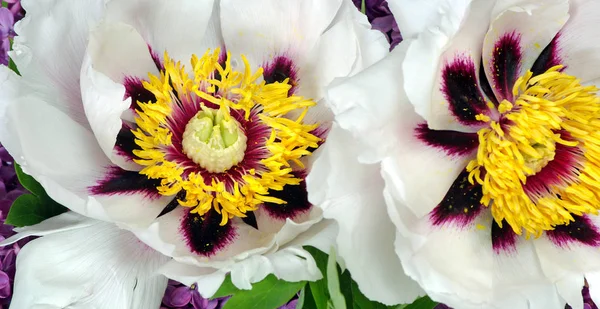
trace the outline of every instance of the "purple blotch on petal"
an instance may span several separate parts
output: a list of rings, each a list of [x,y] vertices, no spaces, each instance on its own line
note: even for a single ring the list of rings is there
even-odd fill
[[[293,219],[299,215],[310,211],[312,205],[308,200],[304,173],[294,172],[295,176],[303,179],[301,183],[297,185],[285,185],[282,190],[269,190],[269,196],[277,198],[286,201],[286,204],[266,203],[262,204],[264,208],[270,216],[276,219],[283,220],[289,218]]]
[[[246,217],[241,218],[243,222],[255,228],[256,229],[258,229],[258,224],[254,212],[250,211],[250,212],[245,213]]]
[[[162,216],[172,211],[178,206],[179,206],[179,201],[177,200],[181,200],[185,199],[186,194],[186,190],[181,190],[181,191],[177,193],[173,199],[169,202],[157,217],[157,218]]]
[[[517,234],[513,230],[509,224],[505,221],[502,222],[502,227],[495,221],[493,221],[491,230],[492,246],[493,249],[496,254],[505,253],[510,253],[515,251],[516,249]]]
[[[483,207],[480,202],[482,195],[482,187],[478,184],[471,184],[468,179],[469,172],[463,171],[457,178],[451,186],[443,199],[433,210],[430,214],[431,223],[435,226],[440,226],[448,224],[454,224],[461,228],[471,224],[481,211]]]
[[[550,240],[558,246],[564,248],[575,242],[578,242],[589,246],[596,247],[600,246],[600,233],[598,232],[596,227],[588,217],[573,215],[574,221],[567,224],[555,226],[555,230],[547,231],[546,234]]]
[[[496,107],[500,104],[496,98],[492,88],[486,76],[485,71],[483,64],[483,60],[482,58],[480,62],[479,73],[479,78],[480,86],[488,100],[491,101]]]
[[[272,59],[269,63],[264,65],[264,71],[263,73],[264,79],[267,84],[278,82],[283,82],[287,78],[289,78],[289,83],[292,87],[289,92],[291,94],[295,89],[298,81],[297,76],[297,69],[291,58],[283,56],[278,56]]]
[[[427,145],[444,151],[448,156],[461,156],[470,154],[478,148],[478,137],[477,133],[467,133],[455,131],[443,130],[435,130],[429,129],[427,123],[420,123],[415,129],[415,136]]]
[[[135,137],[131,130],[130,126],[123,124],[121,129],[117,135],[116,140],[115,146],[115,150],[122,156],[126,157],[131,160],[139,158],[132,152],[135,150],[141,150],[141,147],[135,143]]]
[[[161,196],[156,189],[160,184],[160,179],[150,179],[146,176],[134,171],[128,171],[115,166],[108,167],[108,171],[106,177],[98,182],[98,184],[89,188],[91,194],[97,195],[132,194],[142,194],[150,198],[158,198]]]
[[[534,76],[541,74],[545,72],[552,67],[561,64],[562,60],[560,57],[558,48],[559,42],[560,33],[558,33],[548,45],[544,49],[540,54],[532,66],[531,70]]]
[[[445,65],[442,71],[442,85],[441,90],[449,104],[449,108],[457,120],[464,125],[478,125],[482,123],[475,118],[479,114],[489,114],[489,109],[478,85],[478,79],[476,75],[475,65],[472,59],[467,56],[457,55],[453,60]]]
[[[237,236],[235,229],[232,224],[232,220],[230,220],[224,225],[219,225],[223,216],[212,209],[202,216],[189,212],[182,218],[181,230],[188,246],[194,253],[207,257],[215,255],[219,251],[223,249],[235,240]]]
[[[499,97],[497,97],[498,101],[506,100],[513,101],[512,89],[514,84],[518,77],[521,66],[522,56],[522,52],[520,44],[521,36],[518,32],[514,32],[506,33],[499,38],[494,45],[490,66],[493,81],[493,85],[496,90]]]
[[[132,98],[130,109],[140,110],[139,103],[155,102],[156,100],[155,95],[144,87],[140,78],[136,77],[126,76],[124,79],[123,84],[125,88],[125,99],[130,97]]]
[[[164,65],[158,53],[156,53],[150,45],[147,45],[148,47],[149,52],[156,66],[159,71],[163,71],[164,69]]]

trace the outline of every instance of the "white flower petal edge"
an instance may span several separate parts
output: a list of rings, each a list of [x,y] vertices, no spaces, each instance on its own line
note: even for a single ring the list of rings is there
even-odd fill
[[[43,236],[28,243],[18,254],[14,294],[12,299],[11,308],[68,308],[81,309],[86,308],[109,309],[119,308],[146,309],[159,307],[167,284],[167,278],[154,272],[157,268],[166,262],[168,258],[144,245],[132,233],[120,229],[113,224],[86,218],[72,212],[68,212],[46,220],[36,225],[18,229],[19,233],[3,241],[0,245],[6,245],[28,236]]]
[[[402,266],[394,251],[395,227],[389,219],[382,193],[383,181],[379,174],[379,164],[368,165],[359,163],[357,159],[360,147],[348,132],[334,124],[329,135],[329,140],[319,151],[321,156],[315,163],[313,171],[307,180],[310,201],[324,210],[324,217],[336,220],[340,228],[337,238],[338,253],[353,278],[358,284],[359,288],[368,298],[376,300],[388,305],[411,302],[424,293],[414,281],[404,274]]]

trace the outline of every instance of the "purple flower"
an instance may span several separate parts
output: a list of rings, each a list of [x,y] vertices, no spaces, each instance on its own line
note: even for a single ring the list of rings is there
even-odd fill
[[[14,22],[18,21],[24,17],[25,13],[25,12],[21,5],[21,0],[5,0],[8,4],[8,8],[11,12],[14,18]]]
[[[164,295],[161,309],[212,309],[221,308],[226,300],[225,298],[212,300],[205,299],[200,295],[195,286],[191,287],[188,287],[178,282],[170,280]]]
[[[390,43],[390,49],[392,49],[403,40],[393,15],[388,6],[387,0],[365,0],[365,12],[369,21],[373,28],[383,32]],[[362,4],[362,0],[352,0],[357,8],[361,9]]]
[[[4,224],[7,215],[11,205],[17,197],[26,192],[19,182],[17,178],[12,157],[8,153],[5,148],[0,145],[0,241],[14,234],[12,226]],[[7,308],[10,303],[15,272],[15,265],[16,257],[22,246],[29,241],[27,239],[8,246],[0,248],[0,308]]]
[[[9,61],[8,56],[8,52],[10,49],[10,39],[14,34],[13,28],[14,22],[14,18],[13,14],[9,9],[2,7],[0,10],[0,40],[1,38],[0,47],[0,64],[4,65],[8,65]]]

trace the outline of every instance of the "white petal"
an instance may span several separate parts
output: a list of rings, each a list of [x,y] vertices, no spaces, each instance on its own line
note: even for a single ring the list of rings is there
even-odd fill
[[[325,101],[334,113],[336,120],[342,128],[349,130],[360,142],[367,145],[360,154],[361,160],[369,163],[377,162],[383,158],[390,149],[396,147],[395,135],[403,129],[403,122],[396,120],[403,115],[409,115],[414,113],[398,83],[401,78],[401,66],[404,56],[406,45],[401,44],[391,52],[389,56],[379,62],[350,78],[335,80],[329,88]]]
[[[348,76],[363,69],[382,58],[388,53],[389,45],[382,33],[371,29],[365,15],[360,13],[350,1],[344,1],[333,23],[319,38],[314,48],[310,50],[306,56],[302,55],[300,57],[298,77],[299,81],[298,94],[318,100],[323,97],[324,87],[331,83],[334,78]]]
[[[449,26],[458,21],[451,19],[455,16],[463,15],[471,0],[450,1],[448,0],[425,0],[421,1],[405,0],[389,0],[388,5],[394,16],[404,39],[408,39],[416,37],[421,33],[428,30],[444,27],[446,22]],[[453,12],[448,14],[449,10]],[[445,17],[449,19],[444,21]]]
[[[88,48],[81,72],[81,89],[84,108],[92,130],[106,156],[110,157],[114,163],[129,170],[141,170],[138,165],[123,157],[114,150],[117,135],[122,128],[121,115],[131,107],[131,98],[124,99],[125,91],[124,82],[126,77],[147,80],[149,73],[159,77],[158,70],[150,54],[147,44],[134,28],[128,25],[120,23],[107,24],[102,22],[91,34]]]
[[[569,3],[565,0],[556,0],[540,2],[535,0],[521,1],[513,6],[509,6],[501,1],[497,5],[505,9],[492,21],[483,46],[483,63],[486,74],[491,86],[500,102],[504,97],[494,85],[494,75],[492,68],[494,65],[492,57],[494,50],[498,47],[494,46],[503,35],[514,33],[519,36],[518,42],[519,44],[518,49],[521,56],[519,71],[516,72],[516,76],[521,76],[528,70],[530,70],[534,62],[542,51],[552,40],[569,18]],[[509,91],[512,91],[512,85],[509,85]],[[494,10],[499,11],[498,6]]]
[[[104,9],[104,0],[84,0],[46,1],[26,0],[21,3],[27,13],[24,19],[14,27],[18,35],[14,40],[12,56],[24,80],[38,93],[49,100],[48,104],[55,106],[85,127],[87,123],[81,102],[79,79],[81,65],[87,43],[88,31],[102,16]]]
[[[167,284],[166,277],[156,274],[155,269],[167,261],[166,257],[148,248],[129,232],[118,229],[115,225],[80,217],[80,224],[84,222],[87,226],[64,230],[38,232],[34,235],[45,234],[45,236],[29,242],[20,252],[17,259],[17,270],[11,308],[37,308],[36,306],[53,306],[57,308],[133,308],[145,309],[159,307]],[[64,215],[46,220],[62,222]],[[36,226],[29,227],[40,231],[44,229]],[[48,222],[42,222],[47,226],[52,225]],[[26,227],[21,233],[28,233]]]
[[[427,27],[413,39],[406,40],[403,44],[407,45],[406,59],[403,64],[403,71],[405,76],[411,76],[403,81],[407,96],[415,107],[417,113],[426,119],[429,119],[432,112],[430,109],[441,102],[433,102],[432,93],[440,87],[434,83],[437,71],[440,67],[440,57],[445,49],[459,30],[461,24],[465,19],[465,14],[470,11],[468,9],[470,1],[461,1],[456,5],[450,1],[443,1],[437,8],[436,14],[428,13],[423,14],[429,17],[424,17],[415,10],[414,17],[429,20],[435,20],[435,23]],[[413,13],[406,9],[406,13],[401,16]],[[432,2],[423,2],[432,5]],[[401,18],[396,15],[397,21]],[[413,5],[418,5],[415,0]],[[434,126],[434,130],[440,127]],[[404,28],[400,27],[401,32]]]
[[[338,253],[362,292],[368,297],[386,304],[410,303],[423,292],[418,285],[404,274],[399,260],[394,251],[393,245],[395,233],[394,226],[387,216],[386,208],[382,193],[383,185],[378,165],[362,165],[357,160],[358,146],[353,140],[350,134],[334,124],[327,141],[318,151],[319,157],[307,179],[307,188],[311,202],[324,209],[324,217],[336,220],[340,228],[337,239]]]
[[[341,5],[342,0],[331,0],[327,1],[315,0],[221,0],[221,20],[223,35],[227,49],[235,55],[245,54],[253,66],[261,65],[267,60],[274,56],[285,55],[299,62],[304,62],[298,58],[306,55],[315,45],[321,35],[330,25]]]
[[[600,63],[600,53],[598,52],[600,48],[594,38],[600,35],[598,28],[589,26],[596,24],[600,21],[600,17],[596,13],[600,8],[600,3],[592,0],[575,0],[570,2],[569,13],[571,17],[561,30],[559,34],[557,51],[561,64],[565,65],[565,72],[575,76],[585,82],[595,79],[594,83],[599,84],[598,80],[599,76],[597,67]]]
[[[115,22],[119,21],[133,26],[161,58],[166,50],[170,57],[181,61],[187,65],[192,54],[202,55],[209,48],[216,48],[222,45],[218,26],[212,16],[218,17],[218,10],[214,10],[215,0],[204,0],[200,1],[188,0],[163,1],[159,0],[123,0],[119,1],[111,1],[107,6],[106,20]]]
[[[457,61],[469,62],[473,65],[475,78],[472,82],[478,85],[479,94],[485,100],[484,93],[480,84],[479,68],[482,56],[482,47],[489,22],[493,1],[476,1],[471,4],[462,22],[461,26],[451,38],[438,58],[434,74],[434,82],[431,86],[426,82],[417,86],[419,80],[413,77],[422,75],[421,63],[411,63],[415,57],[419,57],[424,51],[418,49],[419,44],[409,47],[406,61],[403,67],[406,75],[405,81],[406,91],[412,102],[415,106],[415,110],[426,119],[431,129],[439,129],[472,132],[478,128],[468,127],[458,121],[457,117],[451,113],[449,101],[443,91],[444,85],[443,75],[447,65],[451,65]],[[414,100],[418,95],[413,92],[424,92],[431,88],[431,97],[430,102]],[[422,107],[418,104],[429,104]]]

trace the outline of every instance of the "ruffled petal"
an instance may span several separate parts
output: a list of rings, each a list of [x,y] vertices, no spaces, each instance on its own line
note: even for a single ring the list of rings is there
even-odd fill
[[[388,218],[382,193],[383,185],[378,165],[362,165],[357,160],[358,146],[349,133],[334,125],[328,137],[327,143],[313,155],[319,156],[307,181],[311,202],[324,209],[324,217],[336,220],[340,228],[337,238],[338,254],[363,293],[370,298],[389,305],[401,303],[409,303],[423,293],[417,284],[405,275],[399,260],[394,251],[394,226]]]
[[[311,0],[289,0],[285,1],[269,0],[262,1],[230,0],[222,0],[220,4],[222,30],[227,50],[235,55],[244,54],[254,67],[262,65],[276,56],[284,56],[290,59],[296,64],[305,62],[303,58],[314,48],[322,34],[327,30],[340,8],[342,1],[338,0],[327,1]]]
[[[218,17],[219,13],[216,2],[212,0],[197,1],[193,0],[178,0],[172,1],[150,0],[125,0],[121,1],[111,1],[107,6],[106,21],[127,23],[138,31],[151,48],[157,58],[161,59],[165,51],[169,52],[169,56],[187,65],[192,54],[200,56],[205,53],[208,48],[214,48],[223,46],[220,33]]]
[[[91,32],[90,41],[82,69],[81,78],[81,88],[83,103],[87,118],[100,146],[104,152],[115,164],[128,169],[138,170],[142,168],[132,162],[130,158],[121,154],[115,147],[117,137],[123,126],[121,118],[123,113],[132,106],[132,97],[126,97],[126,84],[132,80],[142,80],[148,78],[148,74],[159,75],[157,68],[148,49],[147,44],[134,28],[128,25],[120,23],[107,24],[103,22]]]
[[[88,32],[100,18],[104,12],[104,0],[92,0],[44,1],[26,0],[21,2],[27,13],[24,19],[15,25],[15,32],[19,35],[15,37],[11,56],[15,62],[25,82],[33,88],[35,92],[49,100],[47,103],[66,113],[70,117],[84,127],[89,127],[81,103],[81,95],[79,81],[80,71],[87,44]]]
[[[542,3],[534,0],[529,0],[510,5],[499,0],[495,10],[499,14],[491,23],[483,45],[483,65],[488,79],[498,101],[506,100],[513,101],[512,89],[517,78],[532,68],[534,63],[543,50],[552,40],[569,18],[569,2],[565,0],[546,1]]]
[[[20,252],[17,259],[17,268],[14,293],[11,306],[15,308],[36,308],[41,305],[50,308],[127,308],[138,309],[157,308],[160,304],[167,282],[166,277],[156,274],[154,270],[167,261],[166,257],[148,248],[129,232],[121,230],[114,225],[75,215],[71,213],[66,213],[33,226],[21,229],[20,233],[2,243],[7,244],[29,235],[45,235],[28,243]],[[62,228],[53,229],[58,226]]]
[[[597,67],[600,63],[600,47],[595,39],[600,35],[598,28],[589,25],[594,25],[600,23],[600,17],[595,13],[599,9],[600,3],[592,0],[573,0],[568,2],[570,2],[569,13],[571,16],[569,20],[560,31],[557,37],[553,51],[552,57],[556,63],[565,65],[565,73],[578,77],[584,83],[592,81],[596,85],[600,84],[598,80],[599,76]]]

